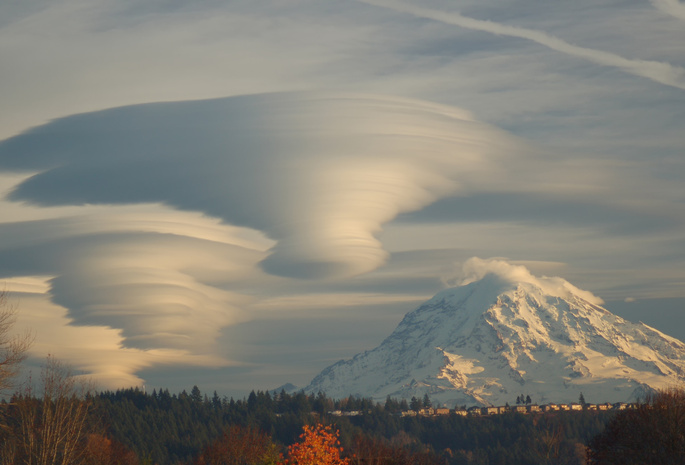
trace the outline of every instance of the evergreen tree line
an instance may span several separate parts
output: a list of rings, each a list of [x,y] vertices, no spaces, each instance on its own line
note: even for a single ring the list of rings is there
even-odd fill
[[[108,433],[139,456],[158,464],[177,464],[190,462],[225,432],[234,426],[262,432],[281,448],[295,443],[304,426],[322,423],[332,425],[338,430],[342,449],[352,454],[364,446],[362,438],[372,441],[375,447],[394,447],[412,454],[422,454],[441,464],[499,464],[582,463],[585,443],[600,432],[613,413],[609,412],[559,412],[537,415],[507,414],[481,418],[463,417],[456,415],[425,417],[420,416],[404,417],[397,415],[407,404],[406,400],[387,399],[385,404],[362,398],[331,399],[322,394],[251,392],[246,399],[221,398],[215,393],[210,396],[204,395],[194,386],[190,393],[170,394],[166,389],[147,394],[135,388],[101,393],[93,397],[93,410],[109,426]],[[354,416],[335,416],[328,413],[336,410],[361,412]]]

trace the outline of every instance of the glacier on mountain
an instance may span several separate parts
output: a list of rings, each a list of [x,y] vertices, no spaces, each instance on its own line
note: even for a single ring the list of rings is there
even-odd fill
[[[309,393],[325,392],[329,397],[340,398],[353,395],[383,400],[388,396],[400,398],[422,397],[427,393],[435,403],[452,407],[456,405],[502,405],[513,402],[520,394],[529,395],[534,403],[577,401],[581,392],[586,400],[593,403],[631,401],[652,390],[682,385],[685,378],[685,344],[642,323],[629,322],[601,307],[602,300],[560,278],[535,277],[524,267],[497,260],[484,260],[472,258],[465,265],[466,278],[460,286],[444,290],[404,317],[392,334],[376,348],[338,362],[323,370],[304,390]]]

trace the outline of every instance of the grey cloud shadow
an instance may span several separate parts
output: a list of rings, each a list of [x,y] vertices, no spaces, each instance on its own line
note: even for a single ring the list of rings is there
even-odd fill
[[[405,44],[400,53],[408,58],[416,58],[437,57],[446,59],[463,58],[469,55],[487,54],[488,55],[492,54],[492,50],[496,50],[500,53],[505,53],[508,51],[519,49],[520,47],[519,41],[514,41],[510,39],[478,31],[459,31],[459,34],[450,33],[444,37],[436,38],[425,38],[419,41],[415,41]]]
[[[162,202],[181,209],[204,212],[228,220],[233,223],[264,229],[257,216],[240,208],[246,199],[240,197],[270,152],[255,133],[261,124],[254,108],[266,105],[261,96],[200,101],[143,104],[66,117],[28,131],[0,143],[0,168],[11,171],[42,171],[19,185],[9,196],[10,200],[45,206]],[[227,174],[238,170],[243,176],[233,178],[227,183]],[[214,192],[211,186],[221,186],[222,192]],[[236,156],[235,152],[246,153],[249,157]],[[225,153],[227,146],[232,148],[232,154]]]
[[[528,222],[532,224],[546,225],[592,226],[602,228],[608,233],[620,235],[645,234],[669,230],[683,225],[683,221],[663,212],[640,210],[610,204],[600,197],[593,200],[585,198],[576,200],[571,196],[562,198],[549,193],[539,194],[508,192],[500,193],[482,193],[461,197],[452,197],[439,200],[419,211],[400,214],[395,221],[409,223],[512,222]]]
[[[639,299],[633,302],[617,301],[609,301],[605,302],[604,307],[616,314],[630,321],[636,322],[640,321],[684,342],[685,340],[685,298],[659,298],[655,299]]]
[[[316,360],[336,361],[343,357],[350,357],[360,351],[374,347],[389,335],[405,314],[419,306],[421,301],[411,302],[380,304],[372,304],[351,309],[347,307],[337,308],[325,307],[327,317],[295,318],[270,318],[266,320],[254,320],[225,328],[222,332],[223,346],[232,347],[231,354],[248,363],[285,363],[300,364],[304,353],[308,353],[307,357]],[[362,316],[366,317],[363,325],[358,324]]]

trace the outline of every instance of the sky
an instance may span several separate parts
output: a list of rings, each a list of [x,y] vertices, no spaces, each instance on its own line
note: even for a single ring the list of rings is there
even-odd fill
[[[603,300],[606,308],[633,321],[642,321],[674,337],[685,338],[685,3],[673,0],[548,2],[517,0],[512,2],[435,0],[230,1],[12,0],[0,4],[0,280],[18,311],[17,331],[31,330],[35,337],[27,367],[38,367],[49,353],[106,389],[140,386],[178,391],[198,385],[203,392],[238,397],[290,383],[303,386],[328,365],[379,345],[406,314],[443,288],[462,283],[469,258],[504,260],[537,276],[559,276]]]

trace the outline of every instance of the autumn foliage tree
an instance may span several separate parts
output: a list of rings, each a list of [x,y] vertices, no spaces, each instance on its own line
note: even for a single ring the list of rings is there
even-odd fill
[[[204,450],[201,455],[193,461],[193,465],[268,465],[277,464],[280,457],[276,446],[268,435],[255,429],[232,425],[223,435]]]
[[[288,457],[284,464],[291,465],[350,465],[350,460],[341,456],[343,451],[338,438],[338,430],[334,431],[331,426],[318,425],[313,426],[304,425],[304,431],[300,436],[300,441],[291,445],[288,449]]]
[[[139,465],[139,461],[135,453],[128,449],[121,443],[112,439],[99,434],[91,433],[88,436],[84,445],[83,465]]]

